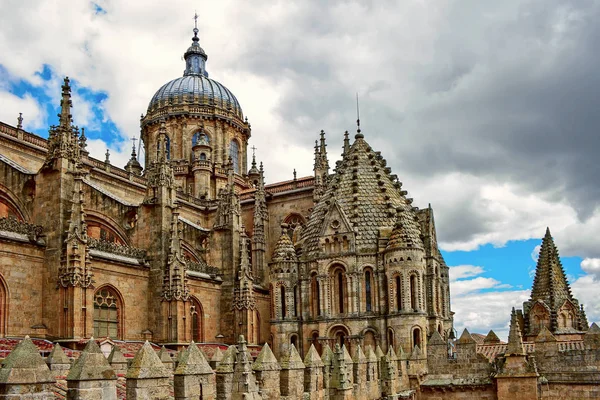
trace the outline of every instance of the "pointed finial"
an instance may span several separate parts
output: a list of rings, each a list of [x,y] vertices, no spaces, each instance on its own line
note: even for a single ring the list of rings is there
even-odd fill
[[[71,110],[72,103],[71,100],[71,92],[70,81],[68,77],[64,77],[64,83],[62,86],[61,113],[58,115],[59,119],[59,125],[63,127],[69,127],[71,124],[71,117],[72,119]]]
[[[545,235],[546,238],[550,238],[552,237],[550,231],[549,227],[547,227]]]
[[[348,131],[345,131],[344,135],[343,146],[343,154],[349,153],[348,152],[350,148],[349,135]]]
[[[18,120],[17,129],[22,129],[22,125],[23,119],[22,114],[23,113],[19,112],[19,116],[17,120]]]
[[[359,101],[358,91],[356,94],[356,98],[357,116],[357,134],[355,135],[355,139],[364,138],[364,136],[361,132],[360,123]]]
[[[261,160],[260,164],[259,169],[262,174],[263,171],[263,163]]]
[[[297,175],[296,170],[294,167],[293,174],[293,180],[296,181],[297,179]]]
[[[110,154],[109,149],[107,149],[105,155],[106,159],[105,157],[105,162],[106,164],[110,164]]]
[[[136,143],[137,139],[135,136],[131,138],[132,143],[132,155],[131,153],[132,158],[136,158],[135,141]]]
[[[197,27],[198,14],[195,12],[194,18],[195,22],[195,26],[193,30],[194,36],[192,39],[194,42],[198,42],[199,41],[199,37],[198,39],[197,35],[199,31]]]

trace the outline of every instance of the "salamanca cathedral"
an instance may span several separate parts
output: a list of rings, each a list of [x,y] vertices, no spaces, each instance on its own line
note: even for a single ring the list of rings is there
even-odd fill
[[[482,335],[454,331],[448,268],[438,248],[433,207],[416,208],[380,151],[369,146],[369,132],[344,133],[342,160],[330,165],[325,131],[315,135],[313,175],[266,184],[263,167],[247,149],[253,130],[232,90],[208,76],[206,51],[200,46],[197,27],[184,54],[185,73],[157,89],[140,121],[140,136],[145,155],[142,166],[134,145],[129,162],[121,167],[89,156],[84,129],[73,125],[70,80],[63,79],[58,126],[49,126],[47,139],[23,130],[21,116],[15,125],[0,121],[0,358],[0,398],[139,399],[556,399],[600,397],[600,328],[588,322],[582,305],[573,296],[549,229],[542,242],[529,300],[505,318],[511,322],[508,343],[492,332]]]

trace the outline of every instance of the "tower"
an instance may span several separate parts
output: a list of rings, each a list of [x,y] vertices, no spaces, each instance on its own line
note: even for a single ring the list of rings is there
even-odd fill
[[[184,54],[185,68],[183,75],[163,85],[155,94],[149,103],[146,115],[141,118],[141,136],[145,151],[145,169],[157,159],[159,130],[162,119],[165,123],[165,156],[173,168],[176,188],[197,198],[216,199],[219,191],[227,184],[227,172],[226,167],[231,159],[236,185],[240,187],[245,185],[247,158],[247,144],[251,134],[250,124],[244,117],[240,104],[232,92],[219,82],[210,78],[206,69],[207,55],[203,48],[199,46],[198,29],[196,25],[191,45]]]
[[[534,339],[543,327],[547,327],[554,336],[581,333],[588,330],[587,321],[583,307],[573,296],[559,257],[558,250],[551,235],[549,228],[547,228],[540,250],[530,299],[523,304],[523,316],[524,336],[526,340]]]

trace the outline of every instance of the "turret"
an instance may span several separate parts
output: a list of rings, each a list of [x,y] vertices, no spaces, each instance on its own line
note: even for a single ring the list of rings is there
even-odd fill
[[[266,202],[266,197],[264,185],[264,174],[262,162],[261,162],[256,185],[255,199],[253,221],[252,252],[253,265],[259,284],[264,284],[267,273],[266,252],[266,245],[268,241],[268,232],[267,228],[268,224],[268,212]],[[255,162],[253,156],[253,168],[255,168]]]
[[[299,312],[300,292],[298,284],[298,259],[292,242],[287,231],[288,225],[284,223],[282,226],[282,232],[280,237],[276,244],[269,267],[270,272],[269,276],[271,284],[270,286],[273,321],[271,327],[271,331],[275,341],[273,344],[274,350],[276,355],[281,354],[288,344],[292,343],[299,347],[298,338],[298,320]],[[292,340],[295,334],[296,343]]]

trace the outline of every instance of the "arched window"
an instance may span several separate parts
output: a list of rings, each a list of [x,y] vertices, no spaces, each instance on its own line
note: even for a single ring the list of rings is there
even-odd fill
[[[365,274],[365,289],[366,311],[371,313],[372,309],[372,286],[371,271],[366,269]]]
[[[388,328],[388,346],[394,346],[394,332],[392,328]]]
[[[236,140],[232,140],[230,144],[230,150],[229,155],[231,158],[233,164],[233,168],[234,172],[239,174],[240,173],[239,166],[239,145],[237,141]]]
[[[167,160],[171,159],[170,158],[170,140],[169,136],[166,135],[165,148],[165,155]]]
[[[292,334],[290,337],[290,344],[292,344],[297,350],[298,346],[298,336],[296,334]]]
[[[417,276],[413,275],[411,275],[410,280],[410,291],[411,309],[414,311],[418,309],[418,291]]]
[[[282,319],[285,319],[286,317],[286,298],[285,300],[286,293],[284,285],[280,286],[280,293],[281,309],[281,313]]]
[[[199,343],[204,341],[203,328],[203,310],[201,305],[199,301],[192,297],[190,304],[191,324],[191,336],[193,341]]]
[[[336,272],[334,280],[335,280],[335,286],[337,297],[337,309],[338,313],[343,314],[345,311],[344,307],[345,297],[345,292],[344,288],[345,282],[345,278],[343,270],[339,269]]]
[[[415,328],[413,331],[413,349],[415,346],[419,346],[420,349],[421,347],[421,332],[420,328]]]
[[[107,337],[119,339],[121,337],[120,330],[120,315],[121,311],[118,296],[114,290],[108,287],[105,287],[98,290],[94,296],[94,310],[93,314],[94,328],[94,336],[97,338],[103,338]]]
[[[200,153],[199,160],[204,161],[207,159],[206,154],[204,153]]]
[[[298,288],[296,284],[293,289],[294,301],[294,305],[293,303],[294,309],[294,317],[298,317]]]
[[[316,273],[311,276],[311,294],[310,298],[311,306],[311,314],[313,318],[321,315],[320,298],[319,282],[318,282]]]
[[[400,276],[396,276],[395,280],[396,290],[396,307],[397,311],[401,311],[402,309],[402,295],[401,284],[401,280]]]
[[[376,340],[374,332],[370,330],[369,330],[365,332],[363,342],[363,346],[366,350],[367,346],[371,346],[372,349],[375,349],[376,345]]]

